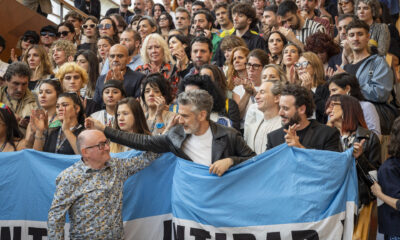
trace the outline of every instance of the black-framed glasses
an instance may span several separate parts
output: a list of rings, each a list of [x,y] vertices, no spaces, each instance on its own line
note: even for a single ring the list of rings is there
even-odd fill
[[[70,32],[71,31],[62,31],[57,33],[57,37],[63,36],[63,37],[67,36]]]
[[[246,63],[246,67],[250,69],[251,68],[255,69],[253,70],[257,70],[263,65],[259,64],[256,64]]]
[[[301,63],[299,62],[295,64],[294,63],[295,68],[299,69],[300,68],[305,68],[311,63],[309,61],[306,61],[302,62]]]
[[[85,24],[81,26],[85,29],[87,29],[88,27],[91,28],[95,28],[96,26],[96,24]]]
[[[39,35],[44,36],[54,37],[57,35],[55,33],[51,32],[46,32],[44,31],[39,33],[41,34]]]
[[[98,27],[98,29],[110,29],[112,26],[112,24],[99,24]]]
[[[31,44],[35,44],[35,40],[32,38],[28,37],[24,37],[23,36],[22,41],[27,42],[29,42]]]
[[[98,144],[84,148],[87,149],[94,148],[96,147],[100,150],[104,150],[105,146],[110,144],[110,140],[108,138],[106,141],[98,143]]]

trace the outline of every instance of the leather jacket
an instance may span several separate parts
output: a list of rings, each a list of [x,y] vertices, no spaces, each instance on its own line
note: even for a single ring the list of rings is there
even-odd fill
[[[105,128],[104,132],[107,138],[114,142],[139,150],[157,152],[155,153],[172,152],[177,156],[187,160],[192,160],[183,152],[182,147],[183,143],[189,135],[184,132],[183,126],[179,124],[170,129],[168,132],[163,135],[152,136],[125,132],[108,127]],[[210,126],[213,138],[212,141],[212,163],[223,158],[232,158],[235,165],[248,159],[256,155],[252,150],[245,142],[239,132],[234,129],[217,124],[212,121],[209,121]]]

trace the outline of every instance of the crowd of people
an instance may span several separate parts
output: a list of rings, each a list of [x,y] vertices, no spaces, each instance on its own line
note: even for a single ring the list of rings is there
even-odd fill
[[[57,179],[58,186],[49,216],[49,236],[59,236],[67,205],[82,201],[70,198],[78,193],[64,182],[71,178],[87,168],[102,169],[108,166],[109,152],[117,153],[134,149],[160,153],[169,151],[184,159],[210,167],[210,172],[221,176],[232,166],[284,143],[294,147],[342,152],[352,147],[357,167],[360,212],[380,197],[385,203],[378,207],[379,231],[385,235],[385,239],[400,239],[400,122],[394,86],[399,80],[400,36],[395,26],[399,13],[399,4],[394,1],[358,0],[319,1],[315,0],[262,0],[246,1],[216,0],[164,0],[160,4],[149,0],[134,0],[131,12],[131,0],[121,0],[118,8],[109,8],[105,16],[100,16],[100,0],[75,0],[75,6],[90,16],[85,19],[75,11],[69,12],[58,26],[43,26],[39,33],[28,29],[21,37],[17,47],[22,51],[20,55],[13,49],[8,63],[0,61],[0,152],[17,151],[28,148],[57,154],[81,154],[83,161]],[[159,155],[147,153],[120,166],[112,161],[117,170],[112,173],[124,172],[124,177],[117,177],[120,182],[149,164]],[[106,238],[112,236],[120,239],[121,231],[108,226],[99,232],[84,232],[89,222],[72,224],[71,236]],[[103,217],[105,223],[121,220],[120,207],[114,213]],[[120,206],[120,189],[112,189],[116,206]],[[6,42],[0,35],[0,52],[6,48]],[[378,171],[378,180],[370,175],[370,171]],[[81,218],[83,213],[71,216]],[[104,176],[112,176],[107,171]]]

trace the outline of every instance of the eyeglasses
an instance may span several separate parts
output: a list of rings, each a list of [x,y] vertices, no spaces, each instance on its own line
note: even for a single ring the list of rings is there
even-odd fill
[[[96,27],[98,27],[98,29],[110,29],[112,26],[112,24],[100,24]]]
[[[34,44],[35,42],[36,41],[32,38],[28,37],[24,37],[23,36],[22,41],[27,42],[31,43],[29,44]]]
[[[96,147],[100,150],[104,150],[105,146],[110,144],[110,140],[109,139],[105,140],[107,141],[101,142],[98,144],[84,148],[87,149],[88,149]]]
[[[88,27],[91,28],[95,28],[96,26],[96,24],[87,24],[89,25],[85,24],[81,26],[85,29],[87,29]]]
[[[43,36],[55,37],[57,35],[55,33],[51,32],[40,32],[40,35]]]
[[[248,69],[253,68],[254,70],[258,70],[262,65],[258,64],[255,64],[247,63],[246,66]]]
[[[61,31],[63,32],[58,32],[57,35],[57,37],[63,36],[63,37],[67,36],[70,32],[71,31]]]
[[[328,104],[328,108],[333,108],[335,106],[341,106],[341,102],[339,102],[335,101],[337,102],[331,101],[329,105]]]
[[[309,61],[306,61],[302,62],[301,63],[299,62],[295,64],[294,63],[295,68],[299,69],[300,68],[305,68],[311,63]]]

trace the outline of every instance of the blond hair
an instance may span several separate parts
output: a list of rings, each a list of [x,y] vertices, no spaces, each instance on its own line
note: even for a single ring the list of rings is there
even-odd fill
[[[172,59],[171,54],[167,43],[165,40],[160,34],[156,33],[152,33],[146,37],[142,45],[140,52],[144,64],[145,64],[151,63],[147,53],[147,49],[150,39],[153,39],[157,41],[160,46],[163,50],[163,63],[170,63],[174,64],[176,62]]]
[[[284,83],[288,82],[287,77],[282,67],[282,66],[275,64],[267,64],[269,65],[265,65],[262,71],[262,74],[266,69],[271,68],[273,68],[278,72],[280,81]]]
[[[60,80],[61,84],[62,87],[63,85],[63,81],[66,74],[73,73],[77,73],[81,76],[82,84],[80,88],[87,84],[88,80],[88,75],[85,69],[84,69],[74,62],[69,62],[65,63],[61,66],[56,75],[56,77]]]
[[[54,48],[61,48],[64,52],[67,59],[70,57],[74,57],[74,56],[76,52],[76,48],[74,44],[70,41],[66,40],[56,40],[52,45],[49,51],[49,56],[50,58],[54,68],[56,67],[56,64],[53,58]]]
[[[324,68],[323,64],[321,60],[315,53],[311,52],[305,52],[301,54],[300,57],[303,57],[308,60],[312,67],[314,71],[314,76],[312,76],[313,78],[312,87],[316,87],[325,83],[325,75]]]
[[[28,54],[32,49],[36,50],[38,54],[40,59],[40,63],[36,70],[32,72],[33,76],[31,76],[35,79],[39,79],[39,80],[43,79],[46,75],[50,75],[54,74],[53,72],[51,63],[48,55],[47,52],[43,46],[39,45],[31,45],[27,50],[25,56],[24,54],[23,62],[27,63],[29,66],[28,61]]]

